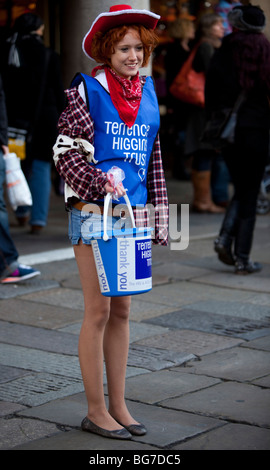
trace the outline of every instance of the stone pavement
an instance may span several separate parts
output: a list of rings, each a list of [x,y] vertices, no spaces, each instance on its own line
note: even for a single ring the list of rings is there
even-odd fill
[[[148,293],[133,297],[131,312],[131,333],[126,385],[126,397],[131,412],[148,427],[146,436],[135,437],[130,441],[117,441],[82,432],[79,425],[86,412],[86,401],[83,390],[77,353],[78,336],[83,315],[83,301],[75,261],[66,235],[67,225],[62,199],[53,195],[48,226],[40,236],[28,235],[26,228],[17,228],[11,216],[11,230],[23,263],[36,264],[42,275],[21,285],[0,286],[0,450],[123,450],[148,452],[170,450],[178,453],[183,450],[270,450],[270,214],[258,217],[252,257],[264,265],[263,271],[255,275],[235,277],[231,268],[221,264],[213,251],[213,240],[221,224],[222,215],[190,214],[190,243],[186,250],[173,250],[169,248],[153,247],[153,289]],[[168,180],[170,203],[189,203],[191,199],[191,183]]]

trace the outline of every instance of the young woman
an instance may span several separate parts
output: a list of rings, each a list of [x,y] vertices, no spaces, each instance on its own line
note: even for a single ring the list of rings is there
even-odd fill
[[[69,231],[77,262],[85,301],[85,315],[79,339],[79,358],[88,404],[88,414],[82,422],[82,429],[108,437],[130,439],[132,434],[141,435],[146,434],[146,428],[129,414],[124,398],[126,369],[129,345],[129,326],[130,296],[116,297],[101,296],[91,245],[91,233],[82,228],[87,226],[93,233],[101,227],[104,195],[115,191],[120,203],[126,187],[132,207],[140,206],[133,210],[137,226],[147,223],[148,214],[145,208],[146,202],[163,208],[163,219],[156,218],[156,234],[153,243],[167,245],[167,210],[168,204],[158,136],[159,122],[158,104],[151,77],[139,77],[139,68],[146,65],[157,40],[154,32],[159,16],[145,10],[135,10],[127,5],[117,5],[97,17],[83,40],[83,50],[88,57],[103,65],[93,70],[92,77],[80,74],[76,76],[73,87],[67,91],[68,104],[59,121],[60,134],[53,150],[57,169],[66,181],[66,201],[70,211]],[[108,170],[115,165],[125,172],[125,180],[114,188],[107,177]],[[108,411],[105,402],[103,388],[103,354],[105,359],[109,400]],[[111,225],[122,223],[116,207],[110,220]],[[91,213],[83,210],[84,205],[89,208],[91,202]]]
[[[270,87],[270,44],[263,32],[265,25],[265,15],[259,7],[248,5],[235,7],[228,16],[233,32],[225,38],[221,47],[215,55],[208,72],[206,83],[206,108],[207,114],[220,109],[233,106],[240,92],[245,91],[245,100],[239,111],[235,136],[235,143],[224,149],[223,153],[234,187],[234,194],[223,221],[219,236],[215,242],[215,250],[223,263],[234,266],[236,274],[250,274],[258,271],[263,267],[258,263],[251,262],[249,258],[252,246],[252,241],[256,218],[256,207],[258,194],[269,152],[270,109],[269,105]]]

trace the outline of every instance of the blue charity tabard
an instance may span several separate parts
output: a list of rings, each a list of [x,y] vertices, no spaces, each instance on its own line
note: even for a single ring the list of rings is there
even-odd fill
[[[95,134],[94,135],[95,159],[99,162],[95,165],[105,173],[114,166],[118,166],[125,172],[125,178],[123,185],[128,191],[127,193],[132,206],[144,206],[147,201],[147,171],[153,147],[160,125],[160,120],[158,103],[152,78],[148,76],[144,86],[140,105],[136,120],[133,126],[130,128],[122,121],[116,109],[113,104],[108,91],[94,78],[84,74],[78,74],[73,83],[73,87],[83,81],[86,95],[88,108],[94,123]],[[118,203],[123,203],[124,199],[120,198]]]

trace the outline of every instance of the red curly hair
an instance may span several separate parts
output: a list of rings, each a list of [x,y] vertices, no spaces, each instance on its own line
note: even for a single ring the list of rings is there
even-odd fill
[[[110,66],[110,58],[114,51],[114,46],[120,41],[121,41],[128,31],[129,29],[133,29],[137,31],[139,35],[143,45],[144,53],[144,59],[142,64],[142,68],[147,65],[151,54],[154,49],[158,43],[158,38],[154,31],[150,29],[148,29],[141,25],[124,25],[126,26],[116,27],[111,29],[105,33],[97,32],[94,36],[92,41],[91,54],[92,57],[96,62],[105,64]]]

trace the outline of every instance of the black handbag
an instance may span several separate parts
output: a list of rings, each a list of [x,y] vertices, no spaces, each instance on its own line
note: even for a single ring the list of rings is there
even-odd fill
[[[201,137],[200,141],[205,144],[216,150],[220,150],[230,144],[234,143],[235,134],[235,130],[237,122],[237,117],[240,106],[242,105],[246,98],[246,94],[243,90],[239,95],[233,107],[234,108],[223,108],[217,111],[213,112],[210,118],[206,123],[204,130]]]

